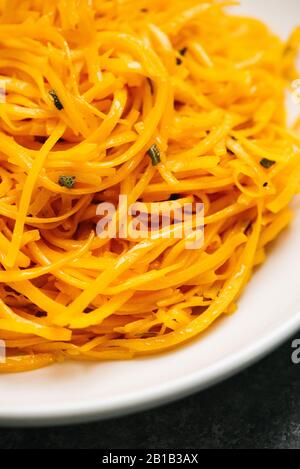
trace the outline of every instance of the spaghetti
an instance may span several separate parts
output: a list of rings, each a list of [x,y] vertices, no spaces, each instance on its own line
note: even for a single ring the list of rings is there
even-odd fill
[[[288,205],[299,188],[300,168],[300,138],[287,128],[284,101],[289,81],[297,77],[294,65],[299,41],[299,30],[285,44],[259,21],[230,14],[225,10],[235,2],[207,0],[0,0],[0,83],[5,92],[0,107],[0,337],[7,346],[7,361],[0,365],[1,372],[26,371],[64,360],[102,360],[125,359],[170,349],[198,335],[223,314],[231,314],[254,268],[265,260],[265,248],[290,222],[292,215]],[[106,201],[117,204],[120,194],[126,195],[131,203],[138,201],[157,204],[175,197],[180,204],[203,202],[205,209],[205,241],[201,249],[188,251],[180,239],[151,237],[143,240],[123,239],[100,239],[95,234],[97,204]]]

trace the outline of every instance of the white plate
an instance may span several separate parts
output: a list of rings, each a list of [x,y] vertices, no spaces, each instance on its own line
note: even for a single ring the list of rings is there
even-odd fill
[[[68,363],[24,374],[0,376],[0,423],[8,425],[39,425],[78,422],[115,416],[151,407],[168,402],[209,386],[235,373],[261,357],[297,331],[300,327],[300,251],[299,244],[300,222],[300,205],[298,201],[295,208],[297,216],[291,229],[285,232],[273,248],[267,263],[255,274],[240,302],[238,311],[233,315],[222,319],[198,339],[176,351],[159,356],[131,361],[94,364]],[[242,0],[244,12],[261,17],[280,34],[287,35],[300,18],[300,0]]]

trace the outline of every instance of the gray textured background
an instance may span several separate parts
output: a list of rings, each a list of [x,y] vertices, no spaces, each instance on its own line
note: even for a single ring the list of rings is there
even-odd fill
[[[0,448],[12,449],[16,448],[52,448],[145,449],[172,449],[181,448],[185,449],[218,448],[300,448],[300,365],[293,365],[291,361],[291,340],[263,361],[235,377],[211,389],[165,407],[139,414],[109,421],[90,424],[48,429],[12,429],[0,428]]]

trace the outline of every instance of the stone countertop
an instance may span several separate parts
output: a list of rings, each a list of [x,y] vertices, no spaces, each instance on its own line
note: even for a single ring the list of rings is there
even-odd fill
[[[10,449],[29,448],[63,448],[114,449],[164,449],[239,448],[300,448],[300,365],[293,365],[291,359],[291,339],[273,354],[244,372],[215,387],[164,407],[134,415],[103,422],[57,428],[27,429],[12,429],[0,428],[0,448]],[[294,337],[300,337],[300,333]]]

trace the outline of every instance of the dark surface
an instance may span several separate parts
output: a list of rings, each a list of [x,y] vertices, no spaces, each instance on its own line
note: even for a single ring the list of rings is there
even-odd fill
[[[17,448],[51,448],[146,449],[163,448],[167,449],[186,448],[194,449],[209,448],[300,448],[300,365],[293,365],[291,359],[291,340],[263,361],[237,376],[211,389],[165,407],[139,414],[118,419],[90,424],[48,429],[10,429],[0,428],[0,447],[8,449]]]

